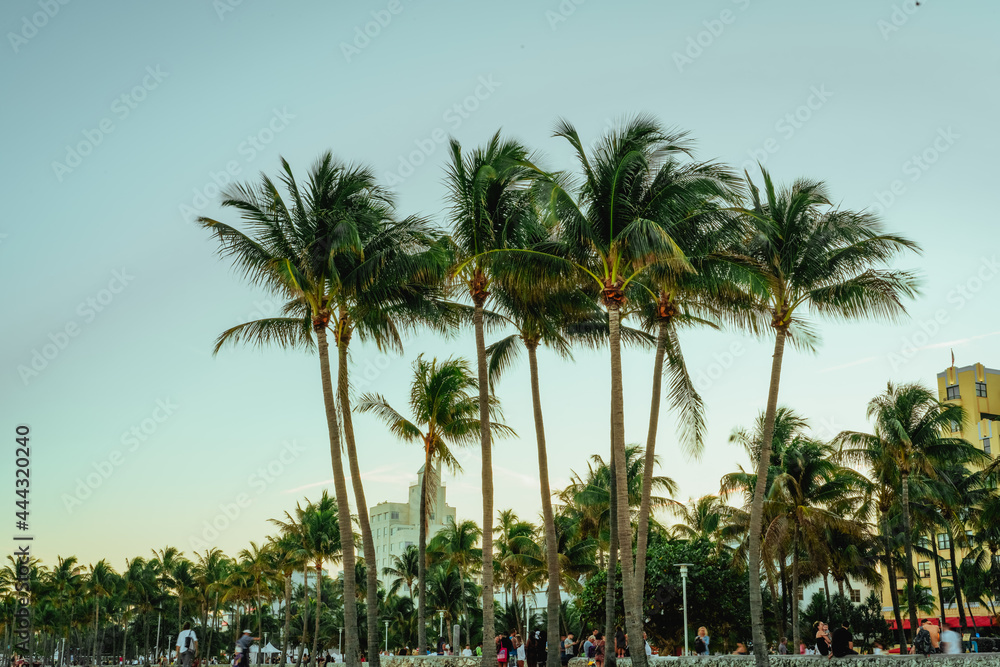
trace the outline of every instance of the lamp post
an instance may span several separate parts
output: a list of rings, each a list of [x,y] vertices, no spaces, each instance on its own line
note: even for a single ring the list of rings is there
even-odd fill
[[[342,656],[343,656],[342,649],[342,636],[343,628],[339,628],[338,650],[338,653]]]
[[[387,619],[385,622],[384,620],[385,628],[385,648],[387,655],[388,653],[388,630],[389,622]]]
[[[443,618],[444,612],[443,610],[439,610],[439,639],[442,635],[443,631]]]
[[[676,565],[680,568],[680,573],[682,580],[683,613],[684,633],[684,655],[688,655],[688,630],[687,607],[687,603],[686,584],[688,572],[688,567],[694,564],[690,563],[681,563]]]

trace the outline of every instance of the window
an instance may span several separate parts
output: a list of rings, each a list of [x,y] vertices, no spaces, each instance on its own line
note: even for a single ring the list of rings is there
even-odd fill
[[[985,382],[976,382],[976,397],[987,397],[987,388]]]
[[[853,603],[861,603],[861,593],[859,589],[850,589],[850,601]]]
[[[390,514],[390,518],[393,520],[398,520],[399,518],[399,512],[397,511],[392,511]]]
[[[925,535],[920,535],[918,541],[919,546],[926,549],[930,549],[930,542],[929,538]]]
[[[982,439],[982,445],[984,453],[991,454],[991,440],[988,436]]]
[[[430,513],[429,515],[429,519],[432,521],[435,520],[435,515],[434,513]]]
[[[951,432],[954,433],[958,432],[961,430],[960,425],[959,423],[955,421],[951,421]]]
[[[948,386],[946,390],[947,394],[947,400],[961,399],[958,385],[953,386]]]
[[[937,548],[940,550],[946,550],[950,548],[950,541],[948,533],[941,533],[937,535]]]
[[[921,578],[930,578],[930,564],[927,560],[922,562],[918,562],[918,573]]]
[[[801,586],[798,588],[797,595],[797,599],[800,601],[804,601],[804,592],[802,587]]]
[[[951,561],[943,561],[940,565],[940,572],[942,577],[952,577]]]

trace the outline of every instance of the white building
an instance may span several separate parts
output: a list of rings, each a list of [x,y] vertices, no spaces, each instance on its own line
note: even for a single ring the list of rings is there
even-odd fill
[[[418,545],[420,508],[420,495],[424,472],[423,466],[418,470],[416,483],[409,487],[408,501],[403,503],[384,501],[369,509],[379,580],[388,587],[392,582],[382,572],[383,568],[391,566],[393,556],[400,556],[409,545]],[[445,503],[446,491],[444,483],[438,483],[428,500],[428,541],[448,524],[449,517],[453,522],[456,518],[456,510]],[[435,477],[441,480],[441,468],[439,462]]]

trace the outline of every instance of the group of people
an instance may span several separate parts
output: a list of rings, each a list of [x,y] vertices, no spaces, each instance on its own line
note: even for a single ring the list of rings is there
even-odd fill
[[[953,629],[947,626],[943,632],[929,617],[922,620],[921,626],[914,638],[910,653],[916,653],[927,655],[934,653],[959,654],[963,652],[963,643],[961,635]]]

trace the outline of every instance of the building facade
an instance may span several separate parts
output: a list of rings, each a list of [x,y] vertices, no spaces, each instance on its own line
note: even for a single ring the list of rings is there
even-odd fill
[[[392,556],[400,556],[410,545],[417,546],[419,537],[420,497],[425,468],[421,467],[417,473],[416,483],[409,487],[407,502],[381,502],[369,509],[379,580],[387,587],[391,584],[392,577],[383,576],[383,568],[393,566]],[[456,509],[446,504],[446,489],[444,483],[437,483],[428,501],[428,525],[427,538],[428,542],[451,521],[456,521]],[[441,468],[439,463],[436,473],[436,479],[441,480]]]
[[[937,389],[940,401],[962,405],[965,413],[964,422],[951,425],[951,436],[964,439],[995,459],[1000,449],[1000,371],[986,368],[981,362],[962,367],[952,366],[937,374]],[[951,535],[936,529],[935,534],[921,536],[917,545],[925,550],[923,554],[914,553],[915,584],[929,588],[935,599],[936,607],[933,617],[940,618],[941,612],[939,593],[942,587],[950,589],[952,580],[951,547]],[[991,626],[993,622],[991,611],[977,603],[964,600],[967,625],[972,626],[973,616],[977,627]],[[943,605],[947,624],[957,627],[959,614],[957,607],[953,602]],[[895,620],[891,618],[890,592],[887,581],[883,594],[883,607],[891,626],[895,626]],[[960,564],[968,551],[956,539],[955,550],[956,562]],[[901,595],[906,586],[905,572],[897,572],[896,589]],[[904,629],[909,629],[910,625],[905,606],[902,610]]]

